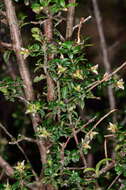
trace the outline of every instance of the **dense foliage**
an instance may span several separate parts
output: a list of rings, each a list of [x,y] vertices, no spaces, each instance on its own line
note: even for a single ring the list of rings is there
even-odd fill
[[[4,174],[4,167],[1,171],[4,175],[0,177],[1,181],[0,189],[9,190],[14,190],[19,189],[23,190],[32,189],[34,185],[47,184],[52,185],[47,188],[75,190],[88,190],[109,189],[113,190],[121,188],[121,190],[126,188],[125,176],[126,160],[125,156],[126,148],[125,144],[126,138],[124,127],[118,121],[114,122],[111,114],[115,114],[116,109],[110,110],[109,105],[106,110],[103,104],[103,109],[96,112],[90,106],[93,98],[96,102],[101,100],[104,93],[110,84],[117,95],[123,96],[120,91],[125,89],[123,79],[116,75],[105,72],[99,69],[97,64],[90,63],[87,57],[86,52],[88,47],[92,46],[88,41],[89,39],[81,35],[81,26],[85,23],[83,17],[73,32],[73,37],[65,38],[66,15],[70,10],[69,8],[78,6],[79,2],[60,0],[13,0],[14,6],[21,9],[17,13],[18,23],[23,36],[27,30],[25,45],[20,49],[20,53],[24,60],[29,61],[29,70],[32,76],[32,80],[36,98],[30,101],[24,94],[26,88],[20,72],[16,70],[16,77],[14,78],[10,75],[1,73],[0,89],[1,95],[9,102],[13,102],[15,109],[12,114],[15,133],[1,124],[0,123],[1,133],[0,151],[3,158],[9,162],[14,171],[12,176],[8,176]],[[6,63],[16,62],[16,54],[14,49],[8,49],[4,48],[2,60]],[[14,146],[17,152],[16,145],[24,156],[17,156],[14,163],[11,159],[11,153],[6,151]],[[40,142],[44,143],[46,162],[40,161],[39,149],[37,146]],[[34,132],[31,120],[39,115],[39,121]],[[50,18],[52,23],[51,27],[52,33],[50,38],[47,30],[50,23],[45,24]],[[32,157],[33,155],[37,161],[39,166],[34,165]],[[1,10],[5,11],[5,5],[1,2]],[[32,153],[32,148],[37,152],[35,156],[33,151]],[[64,31],[62,31],[62,24],[64,24]],[[29,157],[28,148],[31,152]]]

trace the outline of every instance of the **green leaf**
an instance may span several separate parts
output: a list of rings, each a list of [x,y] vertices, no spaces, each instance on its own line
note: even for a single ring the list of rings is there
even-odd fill
[[[67,98],[68,90],[68,88],[66,86],[62,88],[62,95],[63,99]]]
[[[33,27],[31,30],[32,33],[35,33],[40,34],[41,30],[37,27]]]
[[[36,41],[40,41],[41,43],[42,38],[41,34],[41,30],[39,28],[35,27],[31,29],[33,39],[34,37]]]
[[[42,74],[40,76],[36,76],[34,79],[34,83],[40,82],[42,80],[46,78],[46,76]]]
[[[52,0],[39,0],[40,3],[43,7],[47,7]]]
[[[96,171],[96,176],[99,177],[100,171],[101,164],[102,166],[105,162],[106,164],[106,161],[111,161],[113,159],[109,158],[106,158],[101,160],[97,163],[95,173]]]
[[[81,101],[80,99],[78,103],[82,110],[84,109],[85,105],[85,103],[83,99]]]
[[[88,172],[94,172],[95,174],[95,169],[93,168],[85,168],[83,172],[85,173]]]
[[[43,8],[40,4],[36,3],[33,3],[31,7],[34,13],[35,12],[37,14],[39,14],[43,9]]]
[[[73,42],[71,41],[67,41],[62,44],[64,48],[69,49],[71,49],[73,44]]]
[[[7,63],[11,54],[11,52],[12,51],[9,50],[5,51],[3,55],[3,60],[4,58],[5,63]]]
[[[66,6],[69,7],[74,7],[78,5],[77,3],[70,3]]]
[[[60,6],[65,7],[65,1],[64,0],[60,0]]]

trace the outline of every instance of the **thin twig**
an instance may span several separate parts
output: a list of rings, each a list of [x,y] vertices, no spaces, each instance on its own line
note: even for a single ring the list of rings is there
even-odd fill
[[[114,137],[116,136],[114,134],[110,134],[108,135],[104,135],[105,138],[109,138]]]
[[[105,173],[111,169],[115,166],[115,161],[113,159],[113,161],[100,170],[99,175],[101,175]]]
[[[90,124],[91,123],[95,121],[96,117],[96,116],[93,118],[92,118],[85,124],[79,129],[74,131],[74,133],[77,135],[80,131],[84,130],[82,129],[84,128]],[[62,147],[62,151],[60,152],[64,152],[64,150],[69,142],[72,137],[73,139],[73,132],[72,135],[68,137],[66,141],[63,145]]]
[[[86,135],[86,136],[90,136],[89,135],[101,122],[107,117],[114,112],[118,110],[116,109],[114,109],[110,111],[102,117],[100,119],[90,130]]]
[[[18,141],[15,141],[15,138],[9,133],[11,132],[7,132],[9,131],[1,124],[3,123],[0,123],[0,127],[11,140],[13,143],[10,142],[9,144],[16,144],[19,149],[22,153],[27,161],[30,165],[31,166],[31,170],[34,176],[37,181],[39,180],[37,175],[36,174],[36,173],[32,167],[29,159],[24,151],[21,146],[20,146]]]
[[[123,120],[122,120],[120,124],[123,125],[125,125],[126,123],[126,115]]]
[[[87,162],[84,155],[81,147],[79,148],[78,144],[79,146],[79,143],[78,138],[76,133],[73,127],[73,134],[76,144],[78,147],[80,153],[81,158],[83,162],[85,169],[87,166]]]
[[[105,138],[104,142],[104,146],[105,158],[109,158],[108,157],[107,144],[107,139]],[[107,159],[106,164],[107,166],[109,163]]]
[[[118,174],[115,178],[106,190],[110,190],[110,189],[115,183],[117,181],[121,175],[120,173],[119,176]]]
[[[74,30],[74,29],[78,28],[77,35],[77,43],[80,44],[81,38],[80,40],[81,32],[82,24],[84,23],[92,17],[90,16],[85,19],[83,17],[80,19],[80,23],[74,27],[73,28],[73,32]]]
[[[21,96],[15,96],[24,103],[28,105],[30,104],[29,100],[28,102],[27,99]]]
[[[98,116],[96,116],[92,118],[85,124],[79,129],[75,131],[76,134],[80,132],[81,131],[91,123],[94,122],[97,117]]]
[[[84,167],[68,167],[64,169],[71,170],[84,170],[86,168]]]
[[[94,12],[96,20],[98,31],[100,39],[101,50],[102,52],[103,58],[103,62],[106,72],[109,73],[111,72],[111,65],[109,61],[109,57],[108,55],[106,42],[105,38],[102,24],[102,20],[100,12],[98,5],[97,0],[92,0],[93,5],[94,9]],[[113,89],[111,85],[109,86],[108,87],[108,94],[110,109],[115,109],[115,105],[116,105]],[[116,122],[116,117],[114,113],[113,117],[113,121]]]
[[[3,123],[0,123],[0,127],[10,139],[15,139],[8,131],[2,124]]]
[[[67,138],[66,142],[62,144],[61,155],[61,161],[63,164],[64,160],[64,151],[68,144],[71,138],[73,138],[74,134],[72,132],[72,135]],[[74,130],[74,133],[77,135],[81,130],[82,132],[82,129],[89,125],[91,123],[96,119],[96,115],[94,118],[92,118],[85,124],[79,129],[78,130]],[[85,163],[86,163],[86,162],[85,161]]]
[[[9,144],[16,144],[20,142],[25,141],[33,143],[37,143],[37,140],[27,137],[21,137],[20,139],[12,141],[13,142],[9,142]]]
[[[92,90],[100,84],[111,79],[112,76],[114,75],[126,66],[126,62],[124,62],[124,63],[112,72],[113,73],[108,74],[104,77],[102,78],[104,79],[99,80],[92,84],[92,86],[87,86],[87,92],[91,91]]]
[[[77,39],[77,43],[79,44],[81,40],[80,38],[81,32],[81,28],[84,21],[84,20],[83,16],[80,20],[80,22],[78,26]]]
[[[5,48],[13,50],[13,44],[8,43],[6,42],[0,41],[0,46],[4,47]]]
[[[2,171],[0,175],[0,182],[2,178],[3,178],[4,174],[4,169],[2,169]]]
[[[45,21],[32,21],[29,23],[36,25],[40,24],[41,25],[45,23],[47,19],[43,20]]]
[[[61,162],[63,166],[64,164],[64,153],[65,149],[67,146],[69,142],[70,138],[69,136],[66,141],[66,142],[61,145],[62,149],[61,147],[61,155],[60,153],[61,157]]]
[[[82,20],[81,24],[84,24],[85,23],[92,18],[92,16],[88,16],[88,17]],[[80,26],[80,23],[78,24],[73,27],[73,31]]]
[[[57,81],[57,87],[58,99],[59,103],[61,100],[61,96],[60,87],[60,83],[61,82]],[[58,107],[58,114],[57,112],[58,121],[60,121],[61,117],[61,109],[62,108]]]

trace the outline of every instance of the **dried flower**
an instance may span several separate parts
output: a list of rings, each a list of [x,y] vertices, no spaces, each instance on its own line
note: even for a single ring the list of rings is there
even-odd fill
[[[115,84],[115,87],[119,88],[123,90],[124,90],[124,83],[123,79],[118,80]]]
[[[92,131],[89,133],[89,137],[91,141],[92,140],[94,136],[98,134],[98,132]]]
[[[89,145],[89,141],[85,142],[84,138],[83,140],[82,138],[82,147],[85,149],[91,149],[91,146]]]
[[[117,125],[110,122],[109,123],[108,130],[112,132],[112,133],[116,133],[117,131]]]
[[[85,143],[83,143],[82,146],[84,149],[91,149],[91,146],[89,144]]]

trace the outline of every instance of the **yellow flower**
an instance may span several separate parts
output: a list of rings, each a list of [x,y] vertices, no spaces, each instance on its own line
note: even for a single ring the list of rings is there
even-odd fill
[[[24,48],[23,49],[22,47],[20,52],[23,56],[25,60],[29,55],[29,53],[30,53],[28,49]]]
[[[98,75],[98,64],[96,65],[92,67],[91,66],[91,71],[97,75]]]
[[[4,190],[11,190],[12,188],[11,187],[13,186],[10,185],[8,181],[6,182],[8,183],[4,185]]]
[[[98,134],[98,132],[92,131],[91,131],[89,135],[90,140],[92,140],[94,136]]]
[[[123,90],[124,90],[124,83],[123,79],[118,80],[115,84],[115,87],[119,88]]]
[[[75,90],[79,92],[80,92],[82,88],[81,89],[81,85],[76,85],[78,86],[74,87]]]
[[[89,145],[89,141],[85,142],[84,138],[83,140],[82,138],[82,147],[85,149],[91,149],[91,146]]]
[[[84,149],[91,149],[91,146],[89,144],[85,143],[83,143],[82,146]]]
[[[65,72],[67,68],[60,65],[58,65],[58,74],[63,73]]]
[[[24,159],[22,162],[18,162],[17,164],[18,165],[14,167],[15,169],[21,173],[24,172],[25,168],[25,166],[24,161],[25,163]]]
[[[83,81],[84,77],[82,75],[82,71],[78,69],[73,75],[73,77],[80,79],[82,79]]]
[[[110,122],[109,123],[108,130],[112,132],[112,133],[116,133],[117,131],[117,125]]]
[[[37,133],[38,131],[38,136],[40,137],[47,138],[51,136],[51,132],[50,134],[45,128],[38,128]]]

